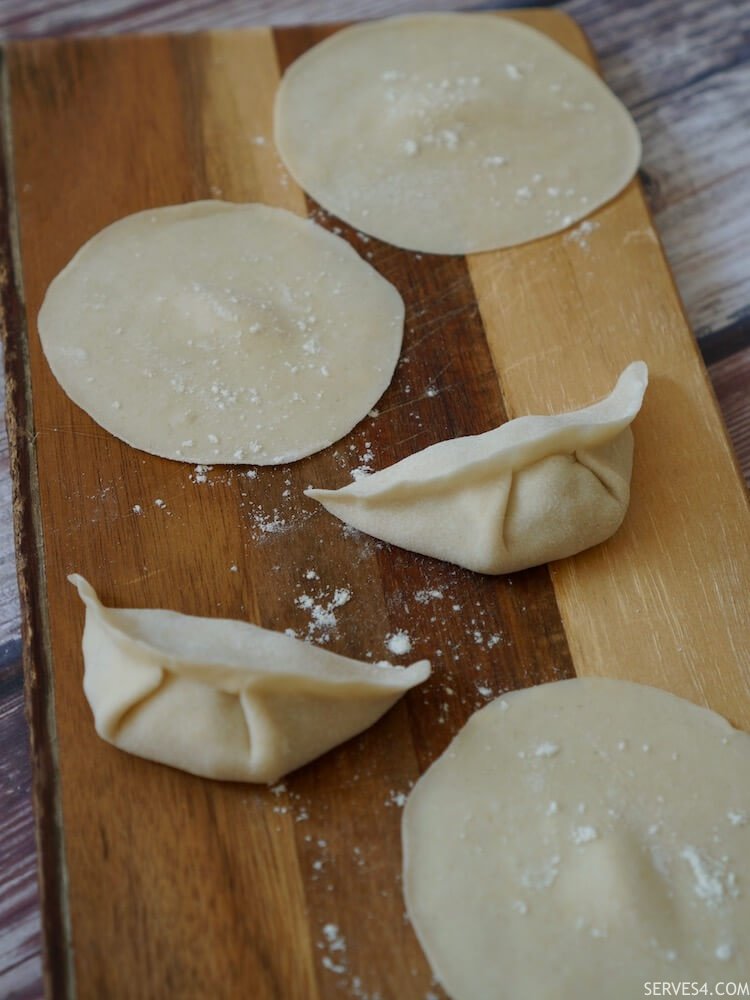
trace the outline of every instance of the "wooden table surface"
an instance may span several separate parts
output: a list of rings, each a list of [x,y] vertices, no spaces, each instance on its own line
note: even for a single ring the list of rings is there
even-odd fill
[[[600,58],[606,79],[635,115],[644,140],[643,175],[663,242],[707,365],[745,477],[750,477],[750,276],[744,264],[750,240],[750,213],[746,195],[750,174],[746,96],[750,89],[750,61],[745,40],[750,26],[750,7],[742,0],[667,0],[642,0],[637,5],[610,0],[569,0],[558,5],[576,18],[588,34]],[[41,996],[40,942],[27,733],[24,719],[18,607],[12,537],[7,439],[0,433],[0,998]],[[0,0],[0,37],[14,38],[77,33],[179,30],[376,16],[410,10],[477,6],[459,2],[408,3],[397,0],[315,0],[310,4],[299,0],[173,0],[164,3],[111,0],[72,3],[49,0]]]

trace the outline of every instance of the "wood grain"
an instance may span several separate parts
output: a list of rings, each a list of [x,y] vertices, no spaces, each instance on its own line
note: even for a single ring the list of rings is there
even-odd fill
[[[555,6],[571,15],[585,29],[599,54],[607,81],[634,114],[644,141],[644,174],[648,179],[658,226],[693,328],[699,337],[743,319],[747,344],[750,315],[750,283],[742,250],[750,238],[750,216],[745,207],[750,170],[750,148],[743,128],[749,69],[747,39],[750,28],[750,6],[740,0],[660,2],[656,0],[622,3],[615,0],[549,0],[533,6]],[[360,0],[344,5],[340,0],[276,0],[108,0],[6,0],[6,10],[0,9],[0,32],[12,37],[129,31],[203,30],[222,25],[232,27],[374,17],[426,9],[497,8],[513,6],[512,0],[489,0],[481,4],[458,0]],[[750,455],[742,457],[750,477]]]
[[[746,345],[750,339],[750,284],[741,249],[750,240],[750,215],[745,208],[750,172],[750,145],[738,123],[744,119],[750,75],[747,40],[750,29],[750,6],[745,2],[706,3],[701,0],[683,0],[679,3],[601,3],[596,0],[569,0],[561,6],[583,25],[603,64],[607,81],[634,114],[644,141],[643,170],[648,179],[652,209],[692,327],[698,338],[744,319]]]
[[[24,715],[24,691],[20,641],[15,640],[0,647],[0,801],[2,805],[0,812],[0,869],[7,888],[0,896],[0,996],[13,996],[17,1000],[34,996],[14,986],[34,981],[41,942],[39,920],[39,904],[36,881],[36,855],[27,846],[34,843],[34,825],[32,812],[27,804],[31,798],[31,773]]]
[[[658,685],[697,702],[706,703],[742,727],[750,727],[750,673],[746,659],[750,643],[750,569],[746,491],[735,468],[733,452],[702,365],[696,363],[696,350],[654,229],[636,182],[622,196],[590,217],[588,225],[559,238],[537,242],[502,254],[471,257],[470,270],[510,416],[578,407],[609,390],[614,375],[635,358],[649,364],[650,384],[637,427],[638,448],[629,518],[612,541],[554,566],[551,573],[577,673],[619,677]],[[592,56],[572,22],[562,18],[558,36],[582,59]],[[666,596],[665,582],[691,579],[692,586],[671,584]]]
[[[703,479],[683,474],[695,466],[675,425],[674,395],[659,390],[638,436],[638,468],[662,475],[654,465],[667,449],[652,429],[666,419],[672,462],[690,517],[663,511],[664,493],[637,478],[636,527],[668,521],[670,550],[701,566],[706,538],[687,531],[725,487],[737,529],[722,522],[714,542],[712,572],[723,555],[732,560],[746,513],[726,440],[637,186],[603,212],[589,250],[560,236],[511,252],[470,259],[420,258],[342,231],[402,291],[407,303],[407,339],[396,377],[377,409],[342,444],[287,468],[262,470],[256,480],[219,468],[200,486],[184,466],[136,453],[108,435],[68,401],[45,365],[33,322],[47,284],[82,242],[108,222],[143,207],[201,197],[262,198],[337,225],[307,201],[278,167],[269,139],[271,97],[282,65],[328,29],[30,44],[10,47],[10,86],[29,354],[10,358],[11,369],[31,378],[33,413],[26,413],[29,385],[13,400],[21,423],[15,446],[27,468],[20,478],[22,550],[31,556],[27,599],[29,664],[47,701],[54,695],[58,753],[37,761],[42,808],[61,790],[71,940],[57,890],[63,867],[43,871],[44,906],[52,921],[48,959],[53,995],[91,997],[244,995],[306,999],[379,992],[384,997],[423,997],[431,979],[412,933],[403,923],[396,800],[489,693],[593,669],[587,652],[594,641],[600,670],[641,669],[602,634],[611,615],[620,637],[643,597],[625,587],[616,615],[605,600],[587,617],[589,591],[579,600],[573,563],[498,579],[483,578],[350,535],[299,495],[308,482],[342,483],[370,442],[378,467],[450,434],[479,432],[521,411],[587,402],[608,389],[626,351],[643,345],[657,371],[657,390],[672,380],[690,390],[689,405],[697,414]],[[403,627],[413,636],[413,656],[433,655],[436,676],[368,732],[292,777],[277,792],[202,781],[119,753],[96,739],[81,689],[80,634],[83,614],[64,576],[74,569],[91,578],[107,602],[249,618],[267,627],[309,629],[309,620],[296,602],[313,568],[321,593],[345,585],[353,592],[329,644],[352,655],[382,657],[387,633]],[[628,529],[597,553],[619,547],[619,561],[588,568],[598,587],[613,597],[608,571],[644,559],[663,614],[669,620],[676,591],[699,594],[695,581],[651,543],[641,557],[637,534]],[[664,643],[655,680],[718,704],[727,692],[711,680],[687,690],[675,644]],[[525,17],[575,48],[584,44],[569,20],[542,12]],[[730,607],[717,601],[709,631],[741,638]],[[47,863],[62,846],[59,828],[41,812]],[[734,719],[746,718],[748,699],[729,663]],[[327,947],[323,927],[337,925],[348,943],[344,954]],[[628,280],[596,282],[616,261]],[[33,718],[40,748],[49,749],[40,711]],[[10,313],[13,337],[25,343],[20,318]],[[424,602],[415,596],[426,589],[444,595]],[[747,580],[748,564],[738,562],[737,583]],[[636,295],[633,283],[646,275],[646,290]]]
[[[3,340],[5,367],[6,418],[13,489],[13,517],[18,563],[19,595],[23,606],[22,629],[25,701],[30,728],[37,843],[41,846],[36,859],[40,886],[44,894],[40,928],[44,936],[46,960],[44,978],[48,991],[64,980],[67,963],[66,935],[67,908],[62,888],[64,868],[56,754],[56,730],[51,679],[48,667],[49,647],[45,640],[48,624],[45,606],[33,596],[43,593],[43,562],[36,462],[34,457],[33,416],[31,407],[26,320],[23,299],[17,230],[9,210],[13,191],[7,108],[8,91],[5,61],[2,65],[3,155],[0,167],[0,201],[12,223],[3,229],[0,250],[0,328]]]

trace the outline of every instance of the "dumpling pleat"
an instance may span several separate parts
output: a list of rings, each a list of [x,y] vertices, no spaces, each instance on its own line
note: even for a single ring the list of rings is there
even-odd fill
[[[105,608],[83,577],[71,576],[87,609],[83,636],[84,686],[99,736],[125,751],[200,775],[224,780],[272,782],[367,728],[389,709],[407,690],[426,679],[431,670],[428,660],[403,668],[349,659],[281,634],[232,620],[198,618],[169,611]]]
[[[364,532],[417,553],[439,558],[478,572],[493,574],[512,572],[577,553],[608,538],[620,526],[628,506],[633,447],[630,425],[640,409],[647,382],[647,368],[642,362],[634,362],[623,372],[609,397],[579,411],[552,416],[524,416],[483,434],[441,442],[338,490],[312,489],[305,492],[338,518]]]

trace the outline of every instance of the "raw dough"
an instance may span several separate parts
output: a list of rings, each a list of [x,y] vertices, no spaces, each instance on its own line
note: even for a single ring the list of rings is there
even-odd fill
[[[298,183],[324,207],[365,232],[407,249],[446,254],[463,254],[514,245],[564,229],[615,196],[632,178],[640,161],[640,138],[629,113],[592,70],[540,33],[506,17],[483,14],[426,14],[384,20],[344,29],[301,56],[284,75],[276,100],[275,139],[281,156]]]
[[[305,492],[346,523],[385,541],[483,573],[506,573],[575,554],[608,538],[620,527],[629,503],[633,440],[629,426],[640,409],[647,382],[647,368],[643,362],[634,362],[622,373],[612,394],[600,402],[579,411],[550,416],[523,416],[484,434],[441,442],[337,490],[310,489]]]
[[[38,319],[41,341],[52,370],[69,396],[102,426],[131,445],[160,456],[200,463],[272,464],[293,461],[324,448],[345,435],[370,410],[390,382],[401,348],[404,308],[400,295],[341,239],[288,211],[262,206],[207,201],[137,213],[114,223],[88,242],[50,286]]]
[[[657,689],[613,680],[581,679],[548,684],[508,695],[475,714],[442,756],[418,782],[407,803],[403,819],[404,884],[408,913],[435,973],[454,1000],[486,1000],[504,997],[562,1000],[602,997],[623,1000],[643,996],[646,981],[743,981],[750,978],[750,735],[735,730],[718,715]]]
[[[125,751],[205,777],[236,781],[273,782],[370,726],[407,691],[430,676],[430,663],[422,660],[407,668],[355,661],[281,634],[239,621],[195,617],[165,610],[104,608],[92,587],[78,574],[69,577],[87,607],[83,638],[84,688],[100,737]]]

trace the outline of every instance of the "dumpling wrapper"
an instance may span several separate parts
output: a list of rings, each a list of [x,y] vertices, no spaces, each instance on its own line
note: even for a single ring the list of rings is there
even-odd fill
[[[617,195],[631,181],[640,161],[641,143],[631,115],[595,72],[543,34],[512,19],[487,13],[425,13],[370,22],[340,30],[299,57],[284,74],[276,99],[274,134],[279,153],[296,181],[326,209],[362,231],[400,247],[429,253],[466,254],[519,244],[565,229]]]
[[[623,372],[609,397],[582,410],[556,415],[519,417],[483,434],[457,438],[435,444],[391,466],[337,490],[309,489],[305,493],[347,524],[387,542],[486,574],[508,573],[573,555],[610,537],[623,521],[629,501],[634,439],[629,426],[640,409],[647,382],[647,366],[635,361]]]
[[[85,578],[75,574],[70,577],[87,609],[83,636],[84,692],[93,711],[97,733],[106,741],[127,752],[212,779],[271,783],[369,727],[411,688],[425,680],[431,672],[428,660],[403,668],[355,661],[282,634],[239,621],[198,617],[165,610],[106,608]]]
[[[622,1000],[643,996],[644,981],[742,981],[750,978],[750,735],[733,729],[720,715],[666,692],[639,684],[599,678],[582,678],[550,683],[506,695],[474,714],[440,758],[422,776],[409,796],[403,815],[404,890],[409,916],[434,972],[453,1000],[579,1000],[603,997]]]
[[[398,291],[339,237],[289,211],[260,204],[203,201],[137,212],[113,223],[91,238],[50,284],[38,316],[39,335],[48,364],[67,395],[105,429],[132,446],[162,457],[194,463],[271,465],[295,461],[331,445],[363,419],[388,386],[400,355],[405,307]]]

